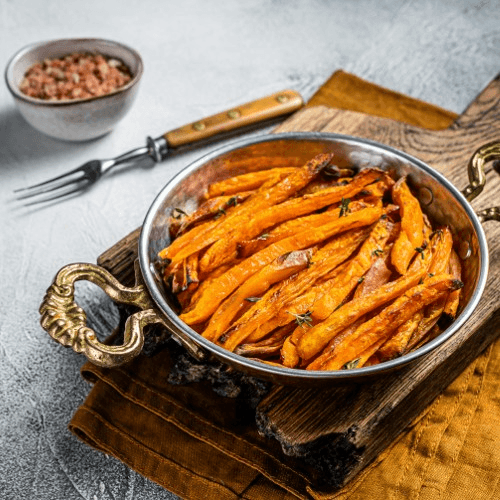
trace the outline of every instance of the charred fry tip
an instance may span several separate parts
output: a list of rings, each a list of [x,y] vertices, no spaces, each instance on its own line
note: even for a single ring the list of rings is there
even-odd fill
[[[445,312],[443,312],[440,317],[437,324],[440,329],[444,331],[446,329],[452,324],[455,319],[455,316]]]
[[[329,164],[323,171],[323,175],[329,178],[336,179],[344,177],[351,177],[356,174],[357,170],[353,168],[341,168],[333,164]]]
[[[347,216],[347,214],[351,211],[349,208],[349,204],[351,201],[351,199],[342,197],[340,207],[339,214],[339,218],[343,216]]]
[[[223,344],[227,341],[228,337],[228,334],[225,333],[219,336],[217,340],[219,343]]]
[[[461,280],[455,279],[452,282],[452,288],[453,290],[457,290],[460,289],[464,287],[464,283]]]

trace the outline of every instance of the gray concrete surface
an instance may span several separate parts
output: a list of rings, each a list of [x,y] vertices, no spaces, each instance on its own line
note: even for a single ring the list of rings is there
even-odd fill
[[[67,429],[67,423],[90,389],[78,374],[84,358],[56,345],[39,327],[37,310],[45,290],[59,268],[70,262],[91,261],[125,234],[140,225],[155,194],[177,172],[208,149],[199,149],[149,169],[135,169],[107,178],[89,192],[60,204],[33,210],[20,209],[12,200],[12,190],[63,172],[89,159],[115,155],[143,143],[146,135],[159,135],[167,130],[246,101],[289,87],[296,89],[307,99],[337,68],[347,70],[369,80],[460,113],[500,70],[500,1],[434,0],[310,0],[188,1],[71,0],[0,0],[0,66],[4,67],[12,53],[30,42],[63,37],[96,36],[124,41],[137,49],[143,56],[146,68],[138,99],[129,115],[106,137],[84,144],[61,143],[32,130],[17,112],[4,84],[0,85],[0,399],[0,499],[58,499],[169,499],[175,496],[116,461],[81,444]],[[89,286],[78,287],[80,302],[89,309],[93,325],[107,332],[116,321],[115,309]]]

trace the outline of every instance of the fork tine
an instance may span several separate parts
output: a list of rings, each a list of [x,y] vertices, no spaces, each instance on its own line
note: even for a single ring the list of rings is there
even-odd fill
[[[25,191],[31,190],[35,190],[52,183],[70,176],[78,172],[83,172],[82,167],[77,167],[77,168],[58,176],[31,186],[14,190],[15,193]],[[20,198],[24,198],[28,196],[23,196]],[[76,182],[75,180],[70,182]]]
[[[52,196],[46,197],[25,203],[24,206],[31,206],[49,202],[62,198],[68,197],[70,195],[75,193],[80,192],[80,193],[84,191],[84,185],[83,188],[77,183],[74,189],[65,191],[61,193],[56,193]],[[43,192],[38,194],[44,194]]]
[[[17,200],[22,200],[47,193],[49,193],[53,191],[58,190],[70,185],[77,184],[86,178],[83,175],[78,178],[74,179],[68,179],[66,182],[58,183],[52,186],[48,186],[44,188],[41,186],[38,188],[33,187],[32,191],[27,192],[17,196]]]

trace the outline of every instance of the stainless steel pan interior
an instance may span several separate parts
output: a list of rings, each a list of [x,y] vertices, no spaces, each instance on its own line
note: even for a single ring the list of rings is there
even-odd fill
[[[488,266],[488,253],[486,240],[480,221],[461,192],[439,173],[417,159],[387,146],[364,139],[333,134],[309,133],[290,133],[243,140],[214,151],[191,164],[164,187],[153,203],[145,219],[139,245],[139,259],[143,278],[150,293],[170,329],[191,340],[203,351],[207,351],[219,359],[245,372],[281,383],[297,384],[330,380],[366,378],[381,373],[391,371],[427,354],[451,337],[464,323],[477,305],[485,285]],[[287,156],[298,157],[306,161],[321,152],[334,152],[338,166],[376,167],[386,170],[395,178],[407,175],[412,188],[419,198],[426,212],[436,224],[451,225],[456,247],[464,261],[464,298],[459,315],[452,325],[438,337],[419,349],[399,358],[374,366],[357,369],[331,372],[299,370],[275,367],[247,359],[229,352],[205,339],[179,320],[173,302],[160,277],[160,264],[157,253],[169,243],[169,216],[174,208],[180,208],[188,213],[196,207],[206,188],[212,182],[248,171],[251,158],[262,156]]]
[[[158,323],[198,359],[215,359],[254,376],[281,384],[298,385],[307,387],[366,379],[393,371],[429,354],[457,332],[475,309],[485,288],[488,266],[488,248],[480,220],[500,219],[500,210],[494,207],[476,215],[467,201],[479,193],[484,185],[484,162],[500,158],[500,142],[485,145],[474,154],[469,165],[469,185],[464,191],[465,196],[442,175],[418,159],[389,147],[369,140],[343,135],[315,133],[287,133],[245,139],[217,149],[189,165],[164,187],[153,202],[146,216],[139,242],[139,266],[136,261],[136,285],[132,288],[124,287],[102,267],[91,264],[71,264],[59,270],[40,307],[42,326],[54,340],[83,354],[95,364],[111,367],[126,363],[142,351],[144,344],[144,327],[149,324]],[[410,186],[419,199],[425,211],[435,224],[445,224],[451,227],[457,252],[462,259],[463,298],[457,318],[442,334],[413,352],[381,364],[357,369],[330,371],[310,371],[278,367],[247,359],[232,353],[203,338],[179,319],[174,301],[163,285],[158,252],[169,244],[169,216],[176,207],[188,212],[197,207],[207,186],[214,181],[250,171],[255,167],[253,160],[258,157],[278,158],[293,157],[304,163],[321,152],[333,152],[339,167],[375,167],[386,170],[395,178],[407,175]],[[123,345],[111,346],[100,343],[94,331],[87,327],[85,313],[74,301],[74,283],[82,278],[98,285],[117,302],[136,305],[142,310],[130,316],[125,326]]]

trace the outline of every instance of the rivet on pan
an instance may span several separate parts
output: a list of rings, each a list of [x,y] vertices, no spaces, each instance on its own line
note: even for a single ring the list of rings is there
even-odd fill
[[[431,189],[427,187],[424,186],[419,189],[418,197],[420,202],[424,205],[430,205],[433,201],[433,193]]]
[[[197,122],[192,125],[195,130],[199,131],[204,130],[206,126],[205,125],[203,122]]]
[[[229,110],[227,114],[229,118],[234,119],[239,118],[241,116],[241,112],[237,110]]]
[[[472,253],[472,249],[470,243],[467,241],[462,241],[459,246],[458,250],[458,254],[461,259],[464,260],[468,259],[471,255]]]
[[[286,95],[281,94],[277,96],[276,99],[278,102],[283,103],[287,102],[289,99],[290,98]]]

